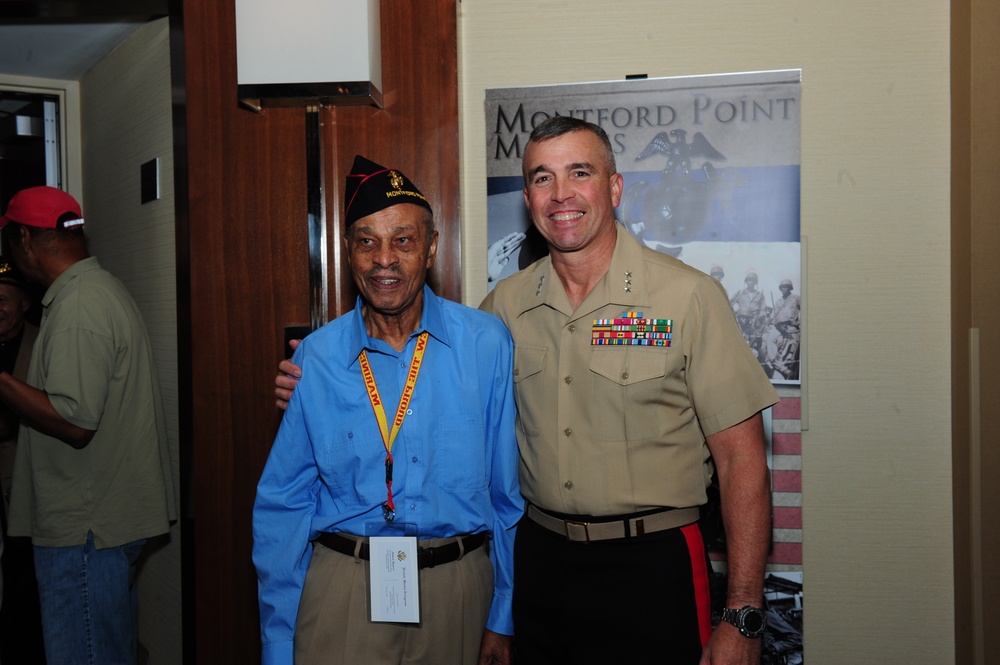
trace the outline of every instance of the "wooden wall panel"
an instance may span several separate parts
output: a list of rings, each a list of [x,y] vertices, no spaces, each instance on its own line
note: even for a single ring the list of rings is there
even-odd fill
[[[309,322],[305,109],[266,109],[260,115],[239,107],[236,97],[235,17],[233,4],[182,0],[186,97],[188,210],[180,218],[178,263],[187,270],[189,321],[182,320],[182,347],[190,345],[190,366],[180,372],[190,382],[190,418],[182,418],[182,437],[189,437],[193,527],[188,582],[192,597],[186,606],[198,663],[260,661],[255,576],[251,560],[251,511],[257,482],[281,417],[273,406],[272,387],[276,364],[283,353],[283,326]],[[356,152],[408,173],[433,203],[442,241],[433,280],[441,296],[460,298],[458,192],[457,39],[455,0],[382,0],[384,108],[348,107],[321,109],[324,179],[331,250],[331,313],[354,306],[346,272],[338,264],[343,181]]]
[[[456,301],[461,299],[461,272],[459,206],[457,63],[456,15],[454,2],[382,2],[382,24],[384,109],[371,107],[340,107],[325,110],[326,146],[336,146],[326,179],[327,203],[333,223],[330,230],[331,257],[341,250],[344,178],[349,171],[355,154],[360,154],[384,166],[402,170],[430,200],[439,234],[438,258],[429,279],[437,294]],[[341,262],[340,284],[343,288],[338,299],[331,286],[331,313],[353,307],[355,291],[345,267]]]
[[[995,516],[1000,510],[1000,489],[994,481],[1000,471],[1000,423],[994,413],[1000,401],[1000,271],[995,257],[1000,241],[1000,194],[996,185],[1000,175],[1000,122],[995,111],[1000,99],[996,82],[1000,76],[1000,48],[994,36],[1000,27],[1000,8],[989,0],[952,0],[951,5],[952,158],[951,167],[952,205],[951,263],[952,405],[955,578],[955,625],[956,663],[979,665],[994,662],[1000,650],[1000,633],[993,629],[1000,617],[1000,608],[992,600],[1000,589],[1000,527]]]

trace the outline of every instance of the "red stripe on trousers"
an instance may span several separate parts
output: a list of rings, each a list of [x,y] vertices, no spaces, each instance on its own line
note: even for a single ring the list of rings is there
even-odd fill
[[[703,538],[696,522],[681,528],[685,537],[690,555],[699,630],[702,647],[706,645],[711,635],[711,605],[709,576]]]

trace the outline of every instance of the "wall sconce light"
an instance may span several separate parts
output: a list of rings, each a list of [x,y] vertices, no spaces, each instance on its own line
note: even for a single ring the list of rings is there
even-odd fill
[[[306,106],[367,105],[382,107],[382,83],[379,0],[236,0],[238,95],[240,102],[259,113],[264,106]]]

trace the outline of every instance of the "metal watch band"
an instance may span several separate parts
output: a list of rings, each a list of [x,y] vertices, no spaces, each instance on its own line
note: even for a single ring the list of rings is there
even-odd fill
[[[734,608],[724,608],[722,614],[722,619],[736,627],[744,637],[753,639],[761,636],[765,631],[767,623],[766,619],[766,615],[761,608],[750,606],[744,606],[738,609]],[[750,617],[751,625],[747,626],[748,618]],[[756,623],[760,623],[756,628],[752,625]]]

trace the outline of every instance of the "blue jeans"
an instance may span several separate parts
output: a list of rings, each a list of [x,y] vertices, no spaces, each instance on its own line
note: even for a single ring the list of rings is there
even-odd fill
[[[137,599],[135,583],[136,563],[145,540],[99,550],[95,549],[92,531],[88,533],[86,545],[66,547],[33,547],[39,591],[47,663],[65,665],[135,665],[137,658]]]

